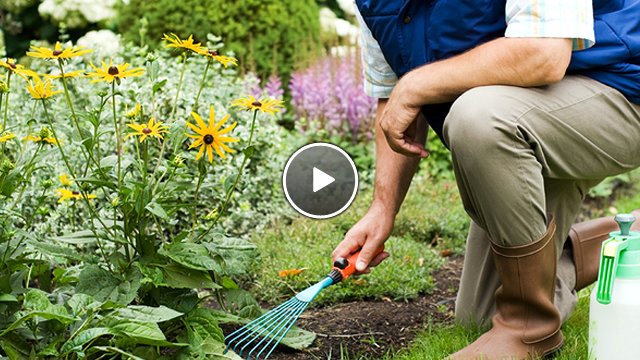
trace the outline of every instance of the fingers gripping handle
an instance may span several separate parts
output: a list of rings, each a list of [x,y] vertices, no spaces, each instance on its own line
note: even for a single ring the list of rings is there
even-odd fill
[[[339,258],[334,261],[332,270],[329,275],[334,281],[336,283],[346,279],[350,276],[354,274],[356,270],[356,263],[360,253],[360,251],[358,251],[347,258]],[[384,247],[380,247],[373,256],[374,258],[384,251]]]

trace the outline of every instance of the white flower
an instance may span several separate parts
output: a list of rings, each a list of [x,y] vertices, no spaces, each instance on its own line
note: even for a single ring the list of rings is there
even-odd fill
[[[359,28],[346,20],[338,18],[333,11],[325,7],[320,10],[320,20],[321,28],[323,32],[335,34],[342,38],[346,39],[351,44],[355,44],[359,36]]]
[[[354,7],[355,5],[353,0],[337,0],[339,7],[347,14],[351,16],[355,16],[355,11]]]
[[[89,31],[77,41],[77,45],[94,50],[93,54],[99,58],[108,58],[115,57],[121,49],[121,45],[120,36],[109,30],[99,30],[97,31]]]
[[[46,18],[52,19],[56,23],[64,22],[70,28],[75,28],[82,27],[89,23],[96,23],[116,17],[115,5],[117,0],[44,0],[38,8],[40,15]]]

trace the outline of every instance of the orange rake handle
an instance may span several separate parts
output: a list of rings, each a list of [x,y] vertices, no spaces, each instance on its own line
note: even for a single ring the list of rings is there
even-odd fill
[[[352,275],[356,272],[356,263],[360,253],[360,251],[355,252],[347,258],[339,258],[334,261],[332,269],[330,276],[334,279],[334,283],[341,281],[346,279]],[[377,250],[373,257],[375,257],[384,251],[384,246],[383,246]]]

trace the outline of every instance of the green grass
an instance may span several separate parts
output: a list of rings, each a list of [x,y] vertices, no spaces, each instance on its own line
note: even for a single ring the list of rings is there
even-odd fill
[[[456,325],[433,324],[429,323],[423,332],[417,336],[412,347],[399,353],[387,356],[382,360],[413,360],[442,359],[462,348],[476,339],[482,333],[477,329],[471,329]],[[584,290],[580,294],[580,300],[575,312],[563,327],[565,341],[564,345],[556,355],[554,360],[567,360],[586,359],[588,351],[587,344],[588,340],[589,290]]]
[[[434,285],[431,273],[445,262],[438,254],[444,249],[462,253],[468,224],[464,211],[461,207],[455,184],[450,182],[433,182],[429,179],[418,176],[398,217],[393,235],[385,245],[392,256],[371,273],[356,280],[350,280],[326,290],[314,301],[314,305],[323,305],[350,300],[390,298],[400,300],[413,298],[432,289]],[[260,248],[261,260],[257,264],[251,290],[259,299],[275,304],[293,295],[298,291],[319,280],[328,273],[331,267],[330,257],[334,248],[343,238],[348,229],[366,212],[371,200],[371,193],[367,191],[358,195],[356,202],[343,214],[330,220],[313,220],[297,216],[289,223],[284,219],[252,239]],[[277,274],[281,270],[306,268],[306,270],[297,276],[281,277]]]

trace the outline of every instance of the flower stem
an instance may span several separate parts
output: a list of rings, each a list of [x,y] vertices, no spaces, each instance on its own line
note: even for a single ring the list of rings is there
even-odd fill
[[[194,111],[197,111],[198,106],[199,102],[199,99],[204,88],[206,82],[206,78],[211,65],[213,60],[209,59],[205,68],[204,74],[197,94],[195,102],[193,107]]]
[[[192,213],[193,219],[192,229],[192,233],[194,232],[197,224],[197,215],[198,199],[200,188],[206,174],[206,171],[203,171],[203,166],[201,165],[200,173],[197,184],[195,192],[194,200],[194,204]]]
[[[174,105],[171,116],[171,117],[172,122],[174,118],[177,110],[178,102],[181,89],[186,68],[187,55],[185,52],[183,55],[183,60],[181,73],[174,103]]]
[[[9,99],[11,88],[11,77],[12,73],[8,71],[7,80],[7,91],[5,97],[4,114],[2,126],[2,130],[0,133],[4,132],[6,128],[6,126],[8,115]]]
[[[201,241],[213,228],[226,209],[231,198],[243,173],[246,164],[250,157],[244,152],[244,157],[240,167],[233,184],[231,188],[227,192],[223,203],[211,224],[204,233],[199,236],[198,241]],[[250,133],[250,136],[246,146],[245,150],[251,147],[253,137],[255,129],[256,119],[258,110],[255,110],[253,116]]]

